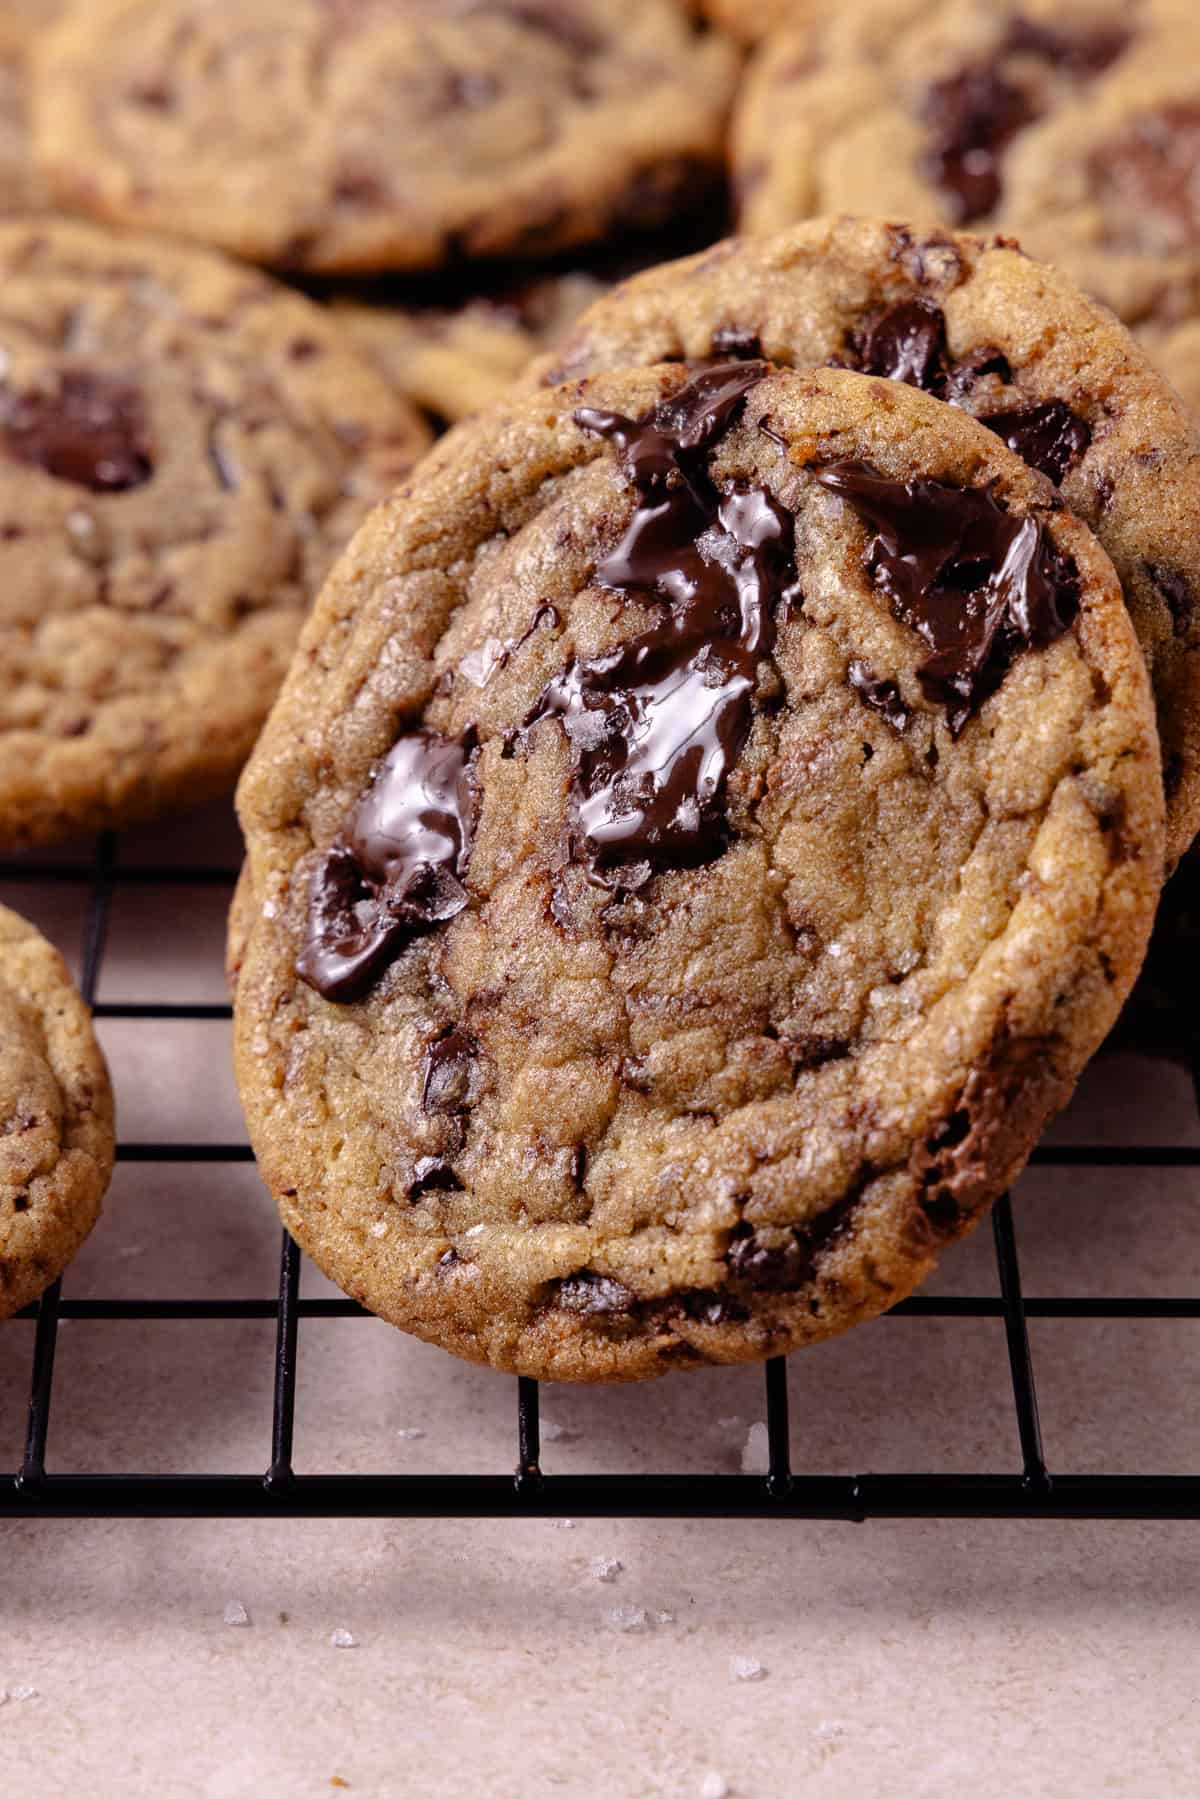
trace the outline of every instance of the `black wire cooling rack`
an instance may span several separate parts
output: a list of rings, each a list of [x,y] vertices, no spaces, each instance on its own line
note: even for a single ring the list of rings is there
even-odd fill
[[[790,1463],[787,1361],[772,1359],[764,1367],[770,1470],[765,1474],[588,1473],[544,1475],[539,1468],[539,1386],[533,1379],[514,1380],[516,1467],[512,1476],[468,1474],[296,1474],[292,1466],[300,1325],[306,1320],[369,1316],[350,1299],[300,1298],[301,1251],[284,1235],[277,1297],[259,1299],[68,1300],[55,1285],[19,1319],[34,1322],[31,1400],[21,1467],[0,1480],[0,1512],[11,1516],[106,1517],[131,1516],[579,1516],[869,1519],[891,1517],[1200,1519],[1200,1475],[1054,1474],[1044,1456],[1026,1318],[1141,1320],[1200,1319],[1200,1299],[1024,1298],[1010,1205],[1006,1195],[991,1215],[1000,1297],[911,1297],[888,1314],[899,1329],[908,1317],[1004,1319],[1021,1465],[993,1472],[836,1475],[794,1470]],[[55,1473],[46,1468],[58,1324],[63,1318],[111,1322],[269,1319],[276,1322],[273,1415],[269,1462],[262,1474]],[[97,1017],[147,1020],[228,1020],[227,1004],[96,1003],[113,899],[118,887],[232,886],[236,870],[120,863],[115,838],[104,836],[90,864],[0,863],[0,881],[75,883],[88,887],[80,984]],[[1200,1148],[1148,1145],[1101,1148],[1042,1146],[1033,1163],[1066,1168],[1200,1167]],[[231,1164],[253,1160],[247,1144],[120,1143],[119,1162]]]

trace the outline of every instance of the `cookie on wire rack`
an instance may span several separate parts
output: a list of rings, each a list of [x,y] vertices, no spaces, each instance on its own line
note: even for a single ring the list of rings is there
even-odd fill
[[[114,1155],[113,1099],[107,1068],[93,1031],[90,1015],[60,956],[30,924],[8,909],[0,906],[0,1317],[8,1317],[34,1300],[67,1267],[96,1221],[112,1170]]]
[[[754,360],[616,371],[514,400],[451,434],[364,527],[326,585],[238,795],[249,861],[234,924],[236,1070],[255,1152],[289,1231],[344,1290],[396,1324],[465,1356],[541,1378],[611,1381],[782,1353],[876,1315],[912,1289],[1014,1176],[1113,1020],[1142,957],[1162,876],[1163,797],[1147,672],[1111,564],[1089,532],[993,432],[925,393],[848,371],[783,371]]]
[[[408,470],[430,441],[424,421],[353,348],[329,313],[259,273],[211,253],[56,218],[0,221],[0,275],[5,295],[0,334],[0,843],[9,849],[86,833],[229,792],[283,676],[303,617],[328,568],[368,510]]]

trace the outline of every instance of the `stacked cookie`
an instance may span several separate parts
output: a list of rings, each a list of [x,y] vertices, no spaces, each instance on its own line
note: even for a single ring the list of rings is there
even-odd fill
[[[0,637],[0,833],[19,846],[104,827],[228,789],[284,680],[239,790],[248,855],[231,922],[238,1074],[255,1149],[289,1228],[344,1288],[399,1325],[496,1367],[567,1379],[621,1379],[784,1352],[874,1315],[906,1294],[1014,1176],[1116,1018],[1142,961],[1163,878],[1200,827],[1200,457],[1189,410],[1149,357],[1185,371],[1197,326],[1193,21],[1182,1],[861,0],[834,10],[795,0],[701,7],[670,0],[89,0],[11,41],[29,76],[34,202],[71,211],[1,224],[0,551],[9,576]],[[728,159],[745,235],[718,243]]]
[[[259,1161],[289,1227],[329,1274],[380,1314],[460,1353],[545,1378],[618,1379],[787,1352],[895,1304],[1011,1180],[1117,1016],[1145,951],[1164,867],[1196,831],[1200,461],[1187,411],[1113,316],[1006,243],[892,223],[846,220],[805,225],[771,241],[739,240],[630,280],[596,303],[512,399],[456,429],[363,529],[327,585],[240,791],[249,860],[234,924],[238,1076]]]

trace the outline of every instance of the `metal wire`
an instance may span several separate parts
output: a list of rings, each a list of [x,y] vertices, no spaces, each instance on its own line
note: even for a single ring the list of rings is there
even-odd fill
[[[927,1473],[828,1475],[791,1469],[787,1361],[770,1359],[764,1369],[768,1456],[765,1474],[544,1474],[540,1467],[539,1385],[531,1379],[515,1381],[517,1454],[514,1476],[296,1474],[293,1467],[301,1324],[307,1320],[370,1316],[351,1299],[300,1298],[301,1253],[284,1233],[278,1292],[270,1298],[64,1300],[59,1282],[18,1317],[35,1323],[29,1420],[22,1465],[0,1483],[0,1514],[49,1517],[426,1516],[596,1516],[867,1519],[888,1517],[1097,1518],[1200,1519],[1200,1475],[1051,1475],[1040,1431],[1028,1319],[1200,1320],[1200,1298],[1025,1298],[1010,1202],[1006,1195],[993,1210],[993,1235],[999,1296],[914,1296],[893,1309],[888,1318],[998,1319],[1004,1321],[1020,1466],[968,1474]],[[274,1320],[276,1327],[271,1443],[265,1473],[258,1475],[55,1474],[46,1467],[58,1324],[63,1318],[109,1322]],[[236,869],[120,864],[117,842],[106,835],[89,863],[0,862],[0,880],[87,886],[80,988],[99,1019],[229,1020],[228,1005],[97,1002],[113,897],[123,886],[232,887]],[[1033,1164],[1061,1168],[1200,1167],[1200,1147],[1150,1144],[1142,1146],[1042,1146]],[[145,1143],[119,1144],[118,1161],[143,1164],[236,1165],[254,1160],[247,1144]]]

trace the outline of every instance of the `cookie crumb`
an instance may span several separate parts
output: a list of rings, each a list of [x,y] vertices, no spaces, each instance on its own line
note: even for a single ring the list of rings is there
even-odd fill
[[[358,1640],[348,1629],[338,1628],[331,1633],[330,1642],[331,1646],[337,1649],[348,1649],[358,1646]]]
[[[229,1600],[225,1604],[223,1612],[223,1622],[228,1626],[249,1626],[251,1621],[247,1610],[242,1602],[235,1600]]]
[[[767,1425],[762,1422],[757,1422],[750,1427],[741,1456],[742,1474],[755,1476],[768,1474],[770,1470],[769,1439]]]
[[[646,1632],[648,1625],[648,1618],[645,1608],[636,1606],[620,1606],[610,1609],[607,1615],[607,1622],[610,1628],[622,1633],[629,1634]]]
[[[767,1673],[766,1667],[756,1658],[738,1655],[730,1658],[729,1671],[731,1680],[741,1682],[755,1682],[764,1679]]]
[[[623,1570],[623,1563],[615,1557],[598,1556],[591,1559],[590,1572],[597,1581],[605,1583],[613,1583]]]

